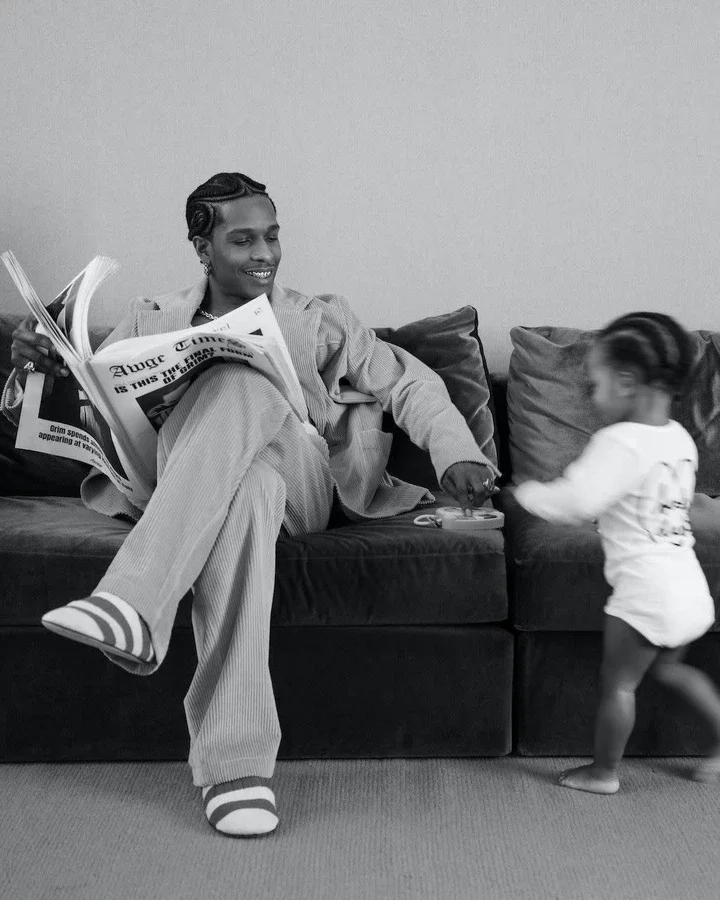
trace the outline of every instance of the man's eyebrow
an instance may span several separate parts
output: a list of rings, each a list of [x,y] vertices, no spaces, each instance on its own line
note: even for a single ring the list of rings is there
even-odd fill
[[[245,228],[234,228],[227,232],[228,236],[236,234],[248,234],[259,233],[261,229]],[[276,230],[280,228],[279,224],[274,224],[265,229],[265,232]]]

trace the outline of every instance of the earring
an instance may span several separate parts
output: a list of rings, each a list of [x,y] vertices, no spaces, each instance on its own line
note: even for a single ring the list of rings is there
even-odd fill
[[[201,263],[204,270],[206,276],[210,276],[212,269],[211,265],[209,261],[206,261]]]

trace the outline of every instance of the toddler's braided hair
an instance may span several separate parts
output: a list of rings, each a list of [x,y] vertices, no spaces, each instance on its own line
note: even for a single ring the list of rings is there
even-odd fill
[[[275,205],[266,192],[266,186],[241,173],[218,173],[194,190],[189,196],[186,202],[186,219],[188,227],[188,240],[192,241],[195,236],[207,237],[216,225],[221,223],[220,203],[246,196],[259,195],[267,197],[275,210]]]
[[[686,386],[693,364],[693,355],[690,339],[684,328],[673,318],[665,314],[650,312],[635,312],[617,318],[599,332],[598,339],[609,365],[615,368],[631,366],[646,383],[660,386],[676,397],[682,394]]]

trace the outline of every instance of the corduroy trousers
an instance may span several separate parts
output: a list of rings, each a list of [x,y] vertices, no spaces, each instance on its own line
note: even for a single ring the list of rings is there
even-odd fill
[[[152,664],[128,663],[115,657],[112,661],[137,674],[149,674],[157,669],[166,654],[178,604],[190,588],[194,590],[192,618],[199,663],[184,703],[190,738],[190,761],[195,785],[206,786],[250,775],[272,776],[281,736],[268,664],[270,619],[274,587],[275,544],[282,527],[292,536],[326,529],[334,496],[326,443],[320,436],[307,433],[280,393],[264,376],[244,365],[224,364],[211,367],[194,381],[159,431],[157,486],[140,520],[131,531],[97,588],[121,597],[137,610],[149,627],[156,658]]]

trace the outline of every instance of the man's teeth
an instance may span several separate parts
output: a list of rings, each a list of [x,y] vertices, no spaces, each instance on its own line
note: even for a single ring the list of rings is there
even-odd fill
[[[272,268],[267,270],[245,270],[246,274],[250,275],[257,278],[268,278],[272,273]]]

